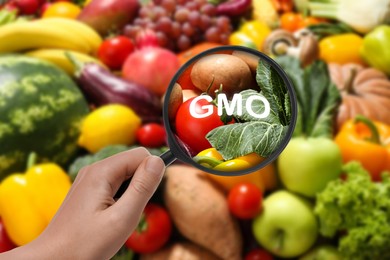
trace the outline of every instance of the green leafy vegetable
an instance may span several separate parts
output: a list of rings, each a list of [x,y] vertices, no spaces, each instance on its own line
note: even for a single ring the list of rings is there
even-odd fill
[[[279,56],[276,60],[282,67],[288,75],[294,86],[297,97],[298,105],[298,117],[296,127],[294,132],[294,136],[321,137],[327,137],[331,138],[333,133],[333,122],[335,111],[341,100],[340,94],[336,86],[331,82],[326,63],[319,60],[310,65],[305,68],[301,68],[299,60],[289,56]]]
[[[209,132],[206,137],[211,144],[219,151],[225,160],[228,160],[254,152],[264,157],[266,157],[273,153],[280,144],[285,135],[291,120],[291,103],[287,88],[283,80],[274,68],[267,62],[260,60],[257,70],[256,78],[260,91],[250,90],[245,90],[240,93],[242,97],[241,104],[242,110],[242,114],[238,114],[236,109],[233,115],[236,120],[237,118],[238,123],[226,125],[216,128]],[[270,112],[269,116],[263,119],[259,119],[250,115],[246,109],[246,105],[248,98],[255,95],[266,98],[270,105]],[[257,114],[263,113],[265,108],[263,102],[257,100],[252,103],[251,110]]]
[[[88,154],[77,158],[70,166],[68,170],[68,173],[71,179],[74,180],[80,170],[80,169],[93,163],[99,161],[116,154],[122,152],[129,150],[133,148],[136,148],[136,146],[131,146],[131,147],[123,145],[112,145],[103,148],[96,153],[94,154]],[[163,149],[148,149],[151,154],[155,155],[159,155],[165,150]]]
[[[314,33],[318,38],[318,40],[319,40],[325,37],[339,34],[348,33],[354,33],[354,30],[344,23],[320,23],[318,24],[308,25],[307,29]]]
[[[390,259],[390,177],[385,175],[382,183],[372,183],[369,173],[361,167],[360,163],[352,162],[343,167],[343,170],[346,174],[346,181],[339,179],[329,183],[324,191],[318,194],[315,209],[315,214],[319,217],[320,233],[327,237],[332,237],[340,233],[345,234],[341,236],[339,243],[339,250],[347,260],[384,259]]]

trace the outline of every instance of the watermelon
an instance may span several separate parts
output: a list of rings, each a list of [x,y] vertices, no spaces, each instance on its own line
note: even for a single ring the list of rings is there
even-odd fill
[[[50,161],[63,165],[70,161],[78,151],[77,141],[81,121],[89,111],[87,102],[79,89],[72,79],[64,72],[53,64],[34,58],[18,55],[2,55],[0,59],[0,180],[11,173],[25,171],[27,157],[32,152],[36,152],[39,162]]]

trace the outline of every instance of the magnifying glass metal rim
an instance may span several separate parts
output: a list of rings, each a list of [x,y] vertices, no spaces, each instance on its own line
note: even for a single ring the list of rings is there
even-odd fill
[[[163,114],[163,120],[166,131],[169,149],[169,150],[164,153],[160,156],[164,161],[166,166],[167,166],[177,159],[185,163],[187,163],[203,171],[213,174],[223,176],[238,176],[248,174],[260,169],[273,162],[277,158],[287,145],[291,138],[297,121],[297,101],[293,86],[287,75],[281,67],[271,58],[259,51],[247,47],[239,46],[225,45],[209,49],[195,56],[185,63],[176,73],[172,79],[164,97]],[[184,155],[185,153],[182,149],[173,135],[174,132],[169,121],[168,112],[169,100],[174,85],[178,80],[184,71],[195,62],[201,58],[210,54],[221,52],[226,50],[237,51],[242,51],[254,55],[267,62],[278,72],[286,86],[289,93],[291,106],[291,120],[286,135],[277,149],[263,161],[255,166],[247,169],[236,171],[221,171],[206,167],[197,163],[189,156]]]

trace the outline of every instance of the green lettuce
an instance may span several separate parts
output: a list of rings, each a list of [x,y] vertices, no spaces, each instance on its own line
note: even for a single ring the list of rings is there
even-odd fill
[[[388,174],[384,174],[384,180],[380,183],[372,183],[369,173],[361,167],[360,163],[352,162],[344,166],[343,170],[346,174],[346,180],[339,179],[329,183],[324,191],[318,194],[315,209],[315,213],[319,220],[321,234],[326,237],[340,236],[338,249],[343,255],[345,259],[363,260],[368,259],[372,260],[379,259],[390,259],[390,179]]]

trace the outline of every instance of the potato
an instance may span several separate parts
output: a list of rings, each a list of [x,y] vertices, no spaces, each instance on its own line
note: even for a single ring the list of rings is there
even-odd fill
[[[232,55],[240,58],[248,65],[251,71],[254,76],[256,75],[256,72],[259,61],[259,57],[253,54],[241,51],[240,51],[234,50],[236,51],[233,51]]]
[[[206,92],[209,86],[211,86],[208,92],[209,95],[214,96],[215,90],[219,90],[221,83],[224,92],[230,95],[252,87],[255,80],[248,65],[241,59],[235,56],[227,54],[214,54],[203,57],[194,64],[191,73],[191,79],[194,85],[203,92]]]
[[[168,112],[169,120],[172,122],[174,122],[176,115],[177,112],[180,106],[183,102],[183,94],[181,86],[177,83],[175,83],[173,87],[169,98],[168,107]]]
[[[140,260],[221,260],[219,258],[207,250],[195,244],[188,242],[180,242],[182,243],[177,243],[170,246],[154,253],[149,254],[141,255]]]
[[[204,247],[212,252],[217,256],[225,260],[232,260],[241,259],[242,247],[242,237],[237,223],[230,213],[228,207],[226,199],[222,191],[209,180],[204,172],[192,167],[183,165],[174,165],[167,168],[166,173],[166,179],[164,193],[164,201],[175,225],[181,234],[191,241]]]

